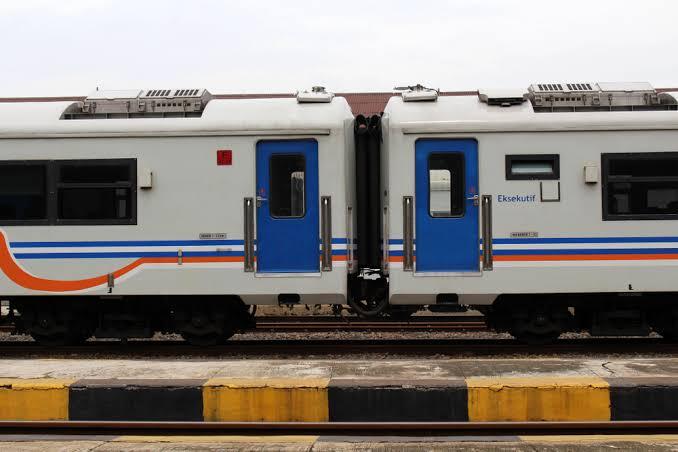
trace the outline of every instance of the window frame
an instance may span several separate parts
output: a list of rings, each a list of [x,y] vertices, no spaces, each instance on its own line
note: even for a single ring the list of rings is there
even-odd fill
[[[560,180],[560,154],[507,154],[505,157],[505,174],[506,180]],[[553,173],[540,173],[516,174],[512,172],[512,168],[514,161],[545,161],[547,160],[553,162]]]
[[[647,152],[625,153],[601,153],[602,193],[602,221],[622,221],[645,220],[678,220],[678,214],[613,214],[609,213],[608,184],[616,181],[633,183],[634,177],[618,176],[610,176],[609,172],[611,160],[652,160],[656,158],[665,158],[669,157],[674,158],[678,161],[678,152]],[[678,175],[674,177],[662,176],[656,177],[657,181],[671,182],[674,181],[678,184]],[[653,177],[638,177],[634,179],[644,179],[644,182]]]
[[[464,153],[455,151],[451,152],[447,151],[431,151],[427,157],[427,176],[428,184],[427,188],[428,194],[428,216],[433,219],[439,219],[462,218],[466,215],[466,204],[465,200],[466,194],[466,157]],[[460,161],[461,175],[460,179],[461,204],[461,210],[459,214],[452,214],[452,182],[450,185],[450,215],[444,215],[434,216],[431,212],[431,173],[431,158],[439,156],[450,156],[450,155],[458,157]],[[450,174],[452,177],[452,173],[450,170]]]
[[[52,169],[49,160],[35,160],[24,159],[20,160],[0,160],[0,167],[4,166],[31,165],[44,165],[45,171],[45,203],[46,201],[45,211],[46,217],[39,219],[15,220],[6,220],[0,219],[0,226],[35,226],[50,225],[51,211],[53,205],[51,188],[51,182],[53,178]]]
[[[137,225],[137,193],[138,189],[137,170],[137,158],[114,158],[112,159],[75,159],[53,160],[0,160],[0,166],[23,164],[40,164],[45,165],[46,173],[46,218],[38,220],[0,220],[0,226],[46,226],[111,225]],[[73,188],[86,185],[97,185],[102,187],[130,188],[130,219],[99,219],[95,220],[87,219],[58,219],[58,205],[59,201],[58,192],[59,188],[66,186]],[[109,166],[126,164],[130,172],[130,182],[122,184],[118,183],[96,183],[92,184],[82,183],[75,183],[59,184],[60,167],[65,165],[76,166]]]
[[[306,155],[301,152],[284,152],[282,153],[272,153],[269,157],[268,161],[269,179],[268,178],[269,192],[268,209],[270,218],[278,220],[285,220],[304,219],[307,213],[307,186],[306,182],[307,166],[307,162]],[[303,161],[304,175],[304,186],[303,215],[297,216],[279,216],[273,215],[272,202],[274,194],[273,185],[273,161],[274,157],[301,157]]]

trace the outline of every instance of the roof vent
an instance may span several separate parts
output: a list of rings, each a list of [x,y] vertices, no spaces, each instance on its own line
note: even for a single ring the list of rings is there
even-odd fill
[[[330,103],[334,97],[334,93],[327,92],[325,87],[319,86],[315,86],[309,91],[298,91],[296,94],[296,98],[298,103]]]
[[[535,112],[571,112],[594,111],[621,111],[676,110],[678,106],[674,98],[660,94],[648,83],[642,82],[620,83],[602,83],[544,83],[532,84],[528,89],[528,95]]]
[[[155,89],[151,90],[126,90],[96,91],[88,96],[83,102],[74,104],[64,112],[61,119],[106,119],[139,118],[195,117],[200,117],[207,103],[212,99],[212,95],[205,89]]]
[[[404,102],[429,101],[436,101],[439,95],[439,90],[425,87],[421,83],[413,86],[395,87],[394,90],[397,91],[402,91],[401,95]]]
[[[527,99],[528,94],[521,90],[501,90],[491,89],[489,90],[479,90],[478,95],[480,101],[492,106],[509,107],[515,105],[519,105],[525,102]]]

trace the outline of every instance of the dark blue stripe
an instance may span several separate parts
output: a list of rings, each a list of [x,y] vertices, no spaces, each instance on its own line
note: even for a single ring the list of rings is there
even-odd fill
[[[493,239],[493,243],[498,244],[528,244],[545,243],[549,244],[564,243],[645,243],[672,242],[678,242],[678,237],[585,237],[579,238],[499,238]]]
[[[678,248],[632,248],[630,249],[574,249],[532,250],[523,249],[507,250],[493,250],[493,255],[582,255],[608,254],[612,255],[619,254],[678,254]]]
[[[44,248],[63,247],[109,247],[132,246],[204,246],[227,245],[241,245],[245,242],[242,240],[166,240],[162,241],[87,241],[65,242],[10,242],[10,247],[15,248],[46,247]]]
[[[133,258],[156,257],[178,257],[177,252],[90,252],[86,253],[17,253],[13,255],[17,259],[78,259],[99,258],[97,259],[110,258]],[[242,251],[189,251],[181,253],[183,257],[213,257],[240,256],[244,255]]]
[[[20,248],[43,247],[47,248],[58,247],[108,247],[131,246],[203,246],[226,245],[240,245],[244,244],[244,240],[163,240],[161,241],[93,241],[59,242],[10,242],[10,247],[15,248]],[[332,238],[332,244],[346,244],[346,238]]]

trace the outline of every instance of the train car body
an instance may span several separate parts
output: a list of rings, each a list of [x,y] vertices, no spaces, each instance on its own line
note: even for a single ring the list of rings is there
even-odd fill
[[[106,103],[117,105],[103,93],[97,97],[97,112],[84,111],[83,103],[13,103],[0,105],[0,167],[2,191],[0,198],[0,292],[6,298],[35,307],[44,301],[53,305],[68,300],[106,300],[115,312],[115,299],[149,303],[170,296],[194,305],[209,296],[232,296],[248,305],[287,302],[344,304],[346,289],[346,204],[351,194],[352,130],[353,116],[344,98],[327,98],[308,102],[295,99],[211,99],[197,117],[174,117],[169,113],[135,117],[125,113],[106,113]],[[325,262],[321,259],[320,224],[332,231],[332,247]],[[321,201],[329,204],[336,214],[322,218]]]
[[[633,108],[538,109],[523,93],[482,96],[433,97],[427,101],[412,101],[396,96],[389,101],[383,117],[385,194],[389,229],[388,263],[390,302],[396,304],[449,302],[480,307],[506,302],[502,317],[510,317],[506,309],[518,312],[524,299],[533,301],[524,314],[549,310],[535,307],[559,303],[568,308],[599,305],[648,299],[652,295],[672,297],[678,292],[675,276],[678,269],[678,113],[673,105],[655,109]],[[631,303],[636,316],[643,317],[635,303]],[[575,94],[562,95],[573,102]]]
[[[540,84],[523,91],[481,91],[475,95],[445,96],[417,85],[390,100],[382,116],[354,118],[346,101],[319,88],[283,99],[215,99],[205,90],[154,90],[129,93],[97,93],[81,102],[0,103],[0,296],[12,303],[8,320],[44,342],[67,343],[90,337],[147,337],[157,331],[178,332],[196,344],[216,343],[252,323],[249,304],[347,304],[360,315],[408,315],[423,305],[442,310],[479,309],[492,327],[526,340],[549,340],[565,331],[585,330],[595,334],[647,334],[653,329],[667,336],[678,336],[677,282],[678,252],[678,105],[675,94],[657,92],[648,84]]]

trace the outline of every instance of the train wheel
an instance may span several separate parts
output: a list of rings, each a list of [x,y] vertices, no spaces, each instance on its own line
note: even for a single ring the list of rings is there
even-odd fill
[[[665,339],[672,341],[678,341],[678,309],[666,309],[656,312],[651,318],[651,322],[653,329]]]
[[[571,320],[571,315],[566,307],[522,306],[524,307],[517,306],[511,312],[512,316],[511,325],[508,329],[509,333],[521,342],[532,345],[541,345],[554,342],[566,329],[567,322]]]
[[[91,329],[87,327],[87,322],[83,315],[79,316],[72,313],[42,310],[32,313],[32,322],[28,327],[28,331],[35,341],[42,345],[55,347],[59,346],[74,345],[80,344],[86,341],[91,335]]]
[[[219,323],[214,317],[212,313],[205,311],[194,311],[190,313],[190,317],[187,324],[182,327],[181,335],[189,344],[202,347],[207,346],[213,346],[221,343],[225,340],[222,328],[219,327]]]

